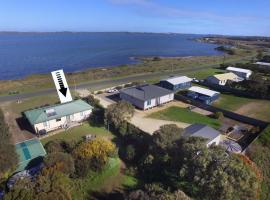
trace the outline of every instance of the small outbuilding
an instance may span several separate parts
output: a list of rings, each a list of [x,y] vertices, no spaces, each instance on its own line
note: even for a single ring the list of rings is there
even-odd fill
[[[192,79],[186,76],[180,76],[176,77],[171,77],[167,79],[161,80],[160,82],[160,86],[167,89],[175,91],[190,88],[188,87],[192,87],[191,86]]]
[[[206,125],[200,124],[193,124],[184,129],[183,136],[184,137],[201,137],[207,139],[206,143],[207,147],[213,144],[214,145],[219,145],[219,144],[221,140],[221,136],[220,132]]]
[[[248,69],[239,68],[233,67],[229,66],[231,67],[227,67],[226,70],[229,72],[231,72],[244,79],[250,79],[248,78],[252,75],[252,71]]]
[[[225,84],[229,81],[234,82],[238,82],[243,81],[243,78],[239,77],[235,73],[229,72],[230,73],[218,74],[207,77],[206,82],[213,84],[222,85],[222,86],[227,85]]]
[[[18,166],[16,170],[16,172],[22,171],[27,169],[34,166],[31,165],[39,165],[42,160],[42,159],[46,154],[46,152],[43,146],[39,140],[40,139],[34,138],[29,140],[28,140],[15,144],[16,152],[18,156],[19,160]]]
[[[219,98],[220,94],[219,92],[215,91],[200,87],[196,86],[192,86],[192,87],[188,89],[188,91],[187,96],[193,99],[198,100],[206,104],[210,104],[212,103]]]
[[[133,87],[127,88],[120,90],[120,97],[121,99],[129,102],[138,108],[144,110],[148,109],[173,101],[174,97],[174,92],[170,90],[154,85],[150,85],[146,84],[148,85],[144,85]]]
[[[255,64],[267,67],[270,67],[270,63],[266,62],[256,62]]]

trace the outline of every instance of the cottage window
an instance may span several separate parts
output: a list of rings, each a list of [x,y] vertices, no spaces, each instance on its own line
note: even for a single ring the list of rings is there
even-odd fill
[[[147,100],[147,104],[148,106],[151,105],[151,100]]]
[[[57,118],[59,119],[56,119],[56,123],[57,122],[61,121],[61,118]]]
[[[47,122],[43,122],[43,126],[46,127],[50,124],[46,121]]]

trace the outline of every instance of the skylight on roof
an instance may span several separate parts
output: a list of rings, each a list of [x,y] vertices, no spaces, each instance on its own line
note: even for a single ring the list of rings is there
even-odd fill
[[[51,117],[56,115],[56,111],[52,108],[50,109],[45,110],[47,117]]]

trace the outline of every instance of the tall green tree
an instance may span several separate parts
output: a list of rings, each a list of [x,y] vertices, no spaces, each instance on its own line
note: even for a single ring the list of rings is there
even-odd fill
[[[105,112],[105,123],[114,125],[114,127],[118,129],[122,122],[123,123],[125,121],[130,119],[134,114],[135,110],[133,106],[129,102],[125,101],[121,101],[114,104],[109,105]]]

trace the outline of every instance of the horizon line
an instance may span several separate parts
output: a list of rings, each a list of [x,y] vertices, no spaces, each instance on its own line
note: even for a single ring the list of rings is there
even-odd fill
[[[0,34],[6,33],[21,34],[38,34],[63,33],[69,33],[73,34],[82,33],[126,33],[135,34],[133,33],[140,34],[168,34],[195,35],[207,35],[211,36],[230,37],[257,37],[270,38],[270,36],[256,35],[238,35],[224,34],[206,33],[190,33],[172,32],[159,32],[141,31],[16,31],[10,30],[6,31],[0,30]]]

